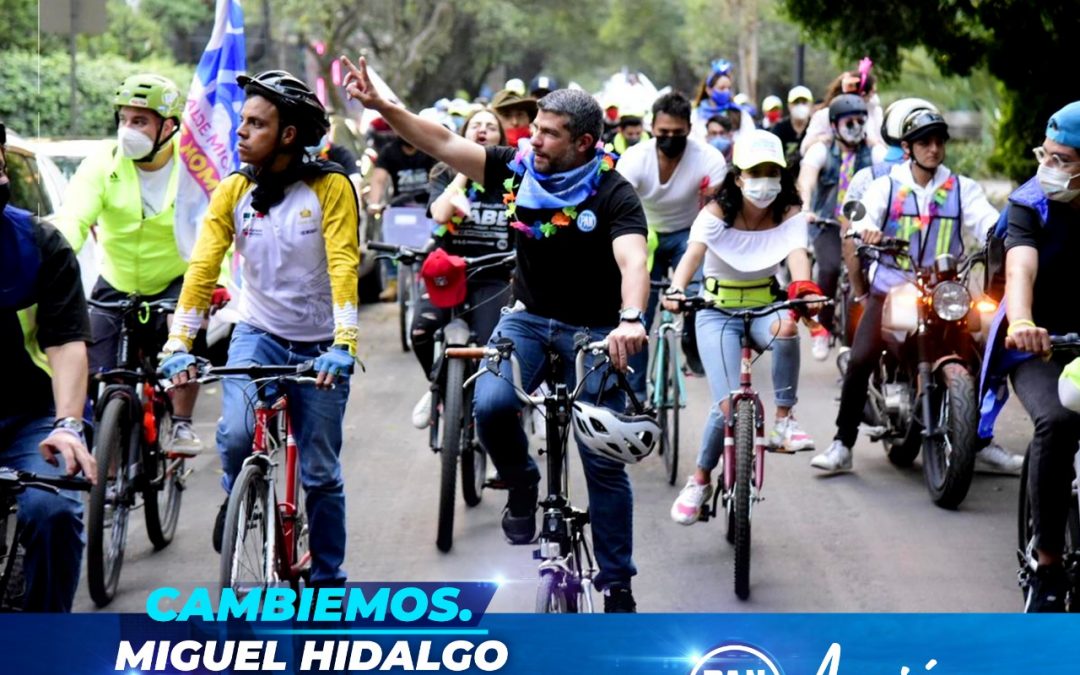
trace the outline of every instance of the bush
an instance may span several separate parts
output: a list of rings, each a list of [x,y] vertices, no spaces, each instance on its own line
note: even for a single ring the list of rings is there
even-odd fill
[[[76,65],[78,101],[76,126],[72,128],[69,115],[70,79],[70,57],[68,53],[56,52],[40,55],[32,52],[8,50],[0,53],[0,119],[12,130],[25,136],[70,137],[82,136],[93,137],[112,136],[115,131],[114,113],[111,103],[116,87],[126,77],[137,72],[153,72],[174,80],[184,93],[189,88],[195,68],[163,59],[132,62],[117,56],[89,57],[81,53]]]

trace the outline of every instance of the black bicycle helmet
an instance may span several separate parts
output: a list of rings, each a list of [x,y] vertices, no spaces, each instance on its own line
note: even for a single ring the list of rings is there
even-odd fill
[[[829,119],[831,123],[834,123],[844,116],[855,114],[867,115],[868,111],[866,103],[861,96],[854,94],[841,94],[832,100],[829,106]]]
[[[949,140],[948,126],[941,114],[935,111],[924,109],[919,109],[910,113],[903,121],[901,140],[905,142],[912,143],[931,135],[940,135],[945,141]]]
[[[280,70],[271,70],[259,73],[252,77],[242,75],[237,77],[237,82],[244,90],[247,95],[257,94],[271,101],[291,123],[302,125],[306,127],[300,130],[301,142],[306,146],[314,145],[329,129],[330,125],[326,110],[316,95],[305,83],[286,71]]]

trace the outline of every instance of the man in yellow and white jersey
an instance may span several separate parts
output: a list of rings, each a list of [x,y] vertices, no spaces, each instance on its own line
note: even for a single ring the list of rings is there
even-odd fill
[[[287,384],[293,432],[298,445],[302,480],[310,526],[311,584],[332,585],[344,583],[345,501],[340,460],[343,420],[357,345],[358,212],[354,188],[341,166],[312,158],[306,148],[316,145],[329,126],[324,108],[309,86],[282,70],[237,78],[246,95],[238,135],[238,152],[244,167],[221,182],[215,190],[185,278],[161,370],[178,385],[195,376],[194,358],[188,353],[203,316],[207,313],[221,260],[232,243],[241,257],[242,294],[239,303],[240,319],[230,343],[228,365],[293,365],[315,360],[318,386]],[[252,383],[230,378],[224,381],[222,411],[217,434],[225,490],[229,491],[251,449],[253,420],[250,403],[256,392]],[[214,546],[220,551],[225,509],[223,504],[214,531]]]

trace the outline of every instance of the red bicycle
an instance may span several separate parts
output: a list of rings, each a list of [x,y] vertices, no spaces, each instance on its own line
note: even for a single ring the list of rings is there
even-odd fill
[[[274,366],[260,365],[215,367],[207,369],[199,381],[206,382],[227,378],[249,378],[256,392],[251,402],[254,415],[254,431],[251,455],[246,458],[231,490],[227,507],[219,570],[220,586],[241,592],[282,583],[298,588],[301,580],[307,580],[310,570],[309,531],[300,476],[298,448],[294,439],[287,397],[279,385],[285,382],[315,384],[313,361],[296,366]],[[284,478],[284,494],[278,495],[280,478]],[[279,464],[284,450],[284,466]]]
[[[812,304],[828,304],[832,301],[810,300],[786,300],[751,308],[723,308],[704,298],[696,297],[681,301],[681,311],[714,310],[743,323],[741,339],[740,379],[739,388],[730,394],[728,411],[732,413],[726,416],[724,437],[723,468],[711,504],[703,506],[700,520],[705,521],[711,516],[719,514],[718,503],[727,516],[727,539],[735,548],[734,588],[737,596],[743,601],[749,597],[751,524],[753,504],[762,500],[766,449],[764,409],[759,396],[752,384],[753,347],[750,337],[750,326],[754,319],[775,314],[779,318],[785,310],[801,310]]]

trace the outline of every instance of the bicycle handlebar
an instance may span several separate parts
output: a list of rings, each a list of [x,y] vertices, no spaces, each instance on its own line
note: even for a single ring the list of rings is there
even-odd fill
[[[86,478],[74,476],[44,476],[26,471],[16,470],[5,466],[0,468],[0,492],[6,491],[19,492],[27,488],[31,488],[49,491],[67,490],[88,491],[92,489],[92,483]]]
[[[511,365],[511,383],[519,400],[528,405],[539,407],[544,405],[545,396],[534,396],[524,391],[519,362],[513,351],[513,344],[508,341],[507,345],[496,347],[448,348],[445,353],[450,358],[480,359],[489,358],[489,368],[479,370],[464,383],[463,388],[467,388],[481,375],[488,371],[499,374],[491,365],[508,358]],[[577,387],[572,398],[576,398],[577,393],[585,380],[584,359],[586,353],[597,355],[609,353],[607,339],[583,344],[578,347],[575,359],[575,371]]]
[[[714,301],[701,297],[680,299],[680,311],[696,311],[702,309],[713,309],[731,317],[742,318],[757,318],[775,313],[787,309],[796,309],[816,304],[827,305],[835,304],[832,299],[815,300],[811,299],[792,299],[780,301],[757,307],[739,308],[725,308],[717,305]]]
[[[108,302],[92,299],[87,299],[87,304],[98,309],[127,311],[134,310],[141,310],[144,308],[160,313],[170,313],[176,310],[177,300],[173,299],[161,299],[150,301],[139,300],[136,296],[119,301],[113,302]]]
[[[1067,348],[1080,349],[1080,334],[1076,333],[1067,333],[1069,334],[1057,335],[1050,335],[1049,338],[1051,346],[1057,348]]]

